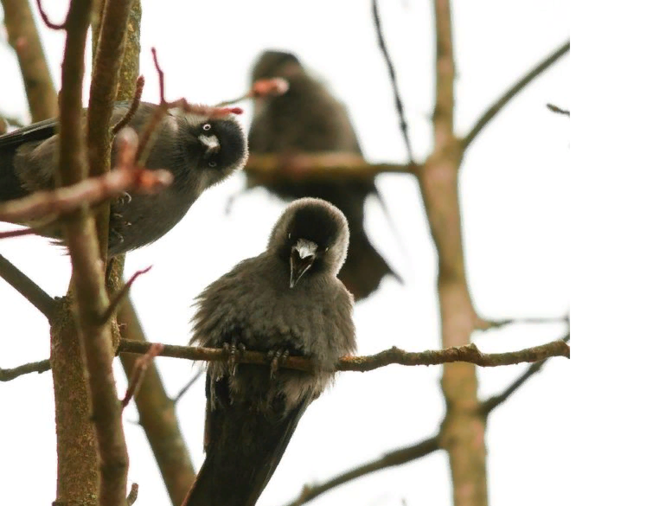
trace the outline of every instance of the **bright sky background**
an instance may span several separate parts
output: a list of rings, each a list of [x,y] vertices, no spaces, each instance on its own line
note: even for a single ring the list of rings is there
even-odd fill
[[[294,51],[347,105],[368,160],[404,163],[405,155],[385,65],[377,43],[368,1],[207,1],[169,2],[143,0],[141,72],[146,76],[145,100],[157,101],[157,79],[148,49],[156,47],[165,73],[167,98],[213,103],[241,95],[246,90],[249,69],[256,55],[266,47]],[[547,111],[546,102],[570,108],[568,56],[529,87],[484,131],[466,155],[460,179],[468,276],[476,307],[485,318],[562,317],[569,308],[569,181],[570,121]],[[308,410],[259,504],[277,506],[295,497],[305,483],[324,480],[390,450],[416,442],[435,432],[445,410],[438,386],[440,368],[393,366],[365,374],[346,373]],[[241,174],[205,194],[176,228],[158,243],[127,255],[126,274],[153,264],[152,271],[137,281],[131,293],[148,336],[152,341],[187,344],[192,300],[202,289],[242,259],[262,252],[269,232],[284,204],[259,189],[238,198],[229,216],[224,211],[228,198],[244,185]],[[572,412],[566,399],[574,380],[572,364],[564,359],[556,359],[490,418],[487,435],[489,487],[492,506],[571,504],[571,485],[565,465],[572,455]],[[435,289],[437,263],[415,180],[402,174],[377,178],[396,225],[393,233],[376,201],[367,203],[367,223],[370,236],[405,279],[405,285],[387,279],[377,294],[356,307],[359,354],[370,354],[395,345],[411,351],[438,348],[439,325]],[[457,69],[456,92],[458,133],[465,133],[482,111],[524,72],[568,38],[568,1],[466,0],[452,2]],[[0,458],[0,504],[49,504],[55,497],[56,455],[51,373],[26,376],[0,387],[0,452],[11,458]],[[399,79],[416,158],[420,162],[430,152],[434,77],[434,38],[431,2],[418,0],[380,1],[385,36]],[[313,505],[355,504],[374,506],[449,504],[451,491],[446,453],[439,452],[413,463],[374,474],[321,496]],[[6,283],[0,281],[0,367],[11,367],[49,356],[48,322]],[[41,237],[3,240],[0,251],[53,296],[64,294],[70,275],[69,259]],[[131,461],[128,481],[140,483],[139,505],[170,504],[142,428],[125,423]],[[565,335],[561,324],[518,326],[473,337],[483,352],[508,351],[543,343]],[[1,114],[25,116],[27,108],[15,54],[0,38]],[[196,467],[201,465],[204,405],[202,380],[178,404],[178,415]],[[169,393],[174,396],[195,370],[188,361],[160,358],[156,360]],[[499,392],[527,366],[478,370],[482,398]],[[64,36],[40,27],[51,68],[58,84]],[[53,20],[64,19],[64,2],[43,1]],[[117,361],[118,391],[124,393],[126,381]],[[138,419],[133,404],[125,413],[127,423]],[[244,125],[249,125],[251,106],[245,103]]]

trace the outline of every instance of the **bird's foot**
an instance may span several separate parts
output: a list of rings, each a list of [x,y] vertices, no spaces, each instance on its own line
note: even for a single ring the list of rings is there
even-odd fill
[[[283,349],[276,349],[268,351],[267,356],[270,363],[270,378],[273,379],[276,375],[281,365],[285,364],[290,354],[289,350]]]
[[[129,193],[125,192],[123,192],[120,197],[117,198],[117,203],[120,205],[124,205],[129,203],[132,201],[132,197]]]
[[[240,356],[245,352],[246,348],[243,343],[238,343],[237,339],[233,339],[229,342],[222,343],[222,349],[228,353],[227,369],[230,376],[235,376]]]

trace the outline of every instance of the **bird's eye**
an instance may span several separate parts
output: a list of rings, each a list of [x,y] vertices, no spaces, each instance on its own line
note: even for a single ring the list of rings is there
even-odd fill
[[[217,162],[213,161],[209,161],[208,164],[209,167],[215,167],[217,166]]]
[[[327,252],[329,249],[329,247],[326,247],[324,251]]]
[[[210,123],[207,123],[203,125],[202,128],[204,131],[208,131],[212,128],[211,127]]]
[[[292,238],[291,237],[291,233],[288,234],[288,239]]]

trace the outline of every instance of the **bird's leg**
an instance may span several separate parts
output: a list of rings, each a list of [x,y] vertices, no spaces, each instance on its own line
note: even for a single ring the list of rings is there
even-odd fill
[[[227,366],[228,372],[230,376],[234,376],[236,373],[239,357],[245,352],[246,348],[244,344],[238,342],[237,338],[232,338],[230,342],[225,342],[222,344],[222,348],[228,355]]]
[[[267,356],[270,363],[270,376],[272,380],[276,375],[280,366],[280,365],[284,365],[290,354],[290,352],[286,349],[279,348],[268,351]]]

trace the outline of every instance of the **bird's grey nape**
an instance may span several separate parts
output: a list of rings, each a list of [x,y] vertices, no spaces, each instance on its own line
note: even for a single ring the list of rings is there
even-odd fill
[[[344,215],[337,207],[322,199],[308,197],[296,200],[288,205],[276,223],[269,239],[268,248],[270,252],[281,256],[291,263],[291,289],[299,281],[300,277],[312,267],[309,263],[309,258],[321,270],[335,276],[338,273],[346,259],[349,241],[349,230],[348,223]]]

